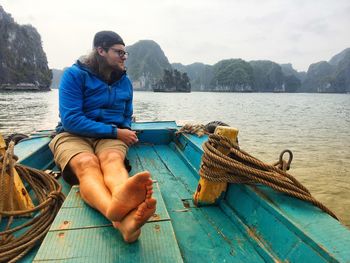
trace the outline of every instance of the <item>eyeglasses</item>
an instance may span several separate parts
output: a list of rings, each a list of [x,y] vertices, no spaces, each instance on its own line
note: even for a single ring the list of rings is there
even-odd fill
[[[127,58],[129,54],[129,53],[123,50],[117,49],[110,47],[110,49],[116,53],[121,58]]]

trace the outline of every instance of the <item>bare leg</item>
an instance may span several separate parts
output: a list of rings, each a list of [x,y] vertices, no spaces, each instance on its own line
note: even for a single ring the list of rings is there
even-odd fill
[[[154,213],[156,209],[156,199],[150,198],[145,201],[130,213],[120,222],[113,222],[113,226],[118,229],[121,233],[125,241],[129,243],[135,242],[141,234],[141,228]]]
[[[112,201],[107,211],[106,217],[113,221],[120,221],[132,210],[142,203],[147,198],[151,198],[153,191],[153,186],[150,173],[146,171],[141,173],[139,173],[130,178],[129,177],[124,165],[124,156],[122,152],[112,149],[107,149],[98,154],[98,156],[103,174],[104,182],[112,194]]]
[[[115,188],[120,185],[124,183],[128,180],[129,176],[124,164],[124,159],[125,157],[123,153],[117,150],[111,149],[107,149],[97,154],[97,156],[100,162],[101,168],[103,174],[103,178],[106,185],[110,191],[112,193]]]
[[[148,172],[143,172],[125,180],[125,182],[120,184],[116,183],[115,189],[112,195],[106,184],[102,171],[107,169],[100,166],[101,162],[94,154],[88,153],[80,153],[71,159],[69,165],[78,178],[80,183],[80,192],[83,200],[91,206],[99,211],[111,221],[122,221],[120,222],[113,222],[113,225],[120,230],[126,242],[132,242],[137,239],[141,232],[140,228],[154,212],[156,208],[156,200],[151,198],[152,192],[152,181]],[[118,176],[114,173],[114,177],[118,182]]]
[[[108,208],[111,202],[111,193],[105,185],[102,172],[100,168],[100,164],[98,158],[94,154],[90,153],[80,153],[72,158],[69,164],[71,168],[78,178],[80,186],[80,193],[84,201],[94,208],[101,212],[102,214],[106,216]]]

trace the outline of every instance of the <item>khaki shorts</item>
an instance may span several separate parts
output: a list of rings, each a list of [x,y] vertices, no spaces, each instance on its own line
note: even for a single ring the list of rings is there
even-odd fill
[[[126,156],[128,150],[128,146],[122,141],[117,139],[103,139],[84,137],[77,136],[67,132],[63,132],[55,136],[51,142],[50,142],[49,146],[54,155],[54,159],[57,166],[63,171],[63,175],[68,170],[66,175],[67,182],[72,181],[69,179],[73,179],[74,184],[77,183],[76,178],[67,178],[71,176],[75,177],[70,169],[68,169],[67,165],[71,159],[75,156],[80,153],[87,152],[97,154],[106,149],[115,149],[121,152]]]

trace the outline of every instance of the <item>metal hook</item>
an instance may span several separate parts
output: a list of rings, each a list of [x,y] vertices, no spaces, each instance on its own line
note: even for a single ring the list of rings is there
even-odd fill
[[[286,152],[287,153],[289,154],[289,158],[287,162],[286,163],[286,170],[289,170],[290,169],[290,165],[293,159],[293,154],[291,150],[285,149],[287,150],[283,150],[280,155],[279,159],[279,163],[282,165],[285,161],[283,160],[283,156]]]

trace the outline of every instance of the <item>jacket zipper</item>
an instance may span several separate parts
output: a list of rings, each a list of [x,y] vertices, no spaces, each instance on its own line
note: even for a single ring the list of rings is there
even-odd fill
[[[112,85],[108,85],[109,95],[108,102],[108,106],[111,107],[112,105]]]

